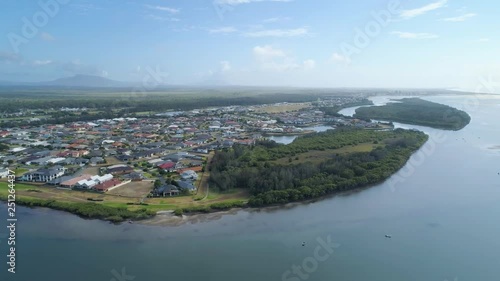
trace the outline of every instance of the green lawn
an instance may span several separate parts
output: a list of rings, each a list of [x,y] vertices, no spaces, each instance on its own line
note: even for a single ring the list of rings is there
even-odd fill
[[[15,186],[14,187],[15,190],[22,190],[37,189],[37,187],[36,186],[28,185],[20,183],[14,183]],[[0,182],[0,195],[8,194],[8,187],[9,183],[5,181],[1,181],[3,182]]]
[[[28,169],[24,168],[18,168],[14,170],[16,176],[20,176],[29,171]]]

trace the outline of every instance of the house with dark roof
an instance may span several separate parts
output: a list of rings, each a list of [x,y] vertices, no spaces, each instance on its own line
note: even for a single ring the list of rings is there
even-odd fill
[[[145,178],[144,177],[143,173],[139,172],[132,172],[132,173],[121,176],[125,179],[130,179],[132,181],[141,181]]]
[[[179,186],[180,189],[186,189],[190,191],[196,191],[197,188],[191,183],[193,182],[180,180],[178,181],[176,181],[176,185]]]
[[[169,184],[167,185],[163,185],[154,189],[152,193],[152,195],[158,197],[162,197],[175,196],[180,194],[180,192],[177,186]]]
[[[176,153],[172,153],[167,155],[161,158],[164,160],[169,160],[175,162],[177,162],[185,158],[189,155],[188,153],[180,152]]]
[[[64,164],[69,165],[84,165],[89,163],[89,159],[83,158],[67,158],[64,160]]]
[[[93,157],[90,159],[90,163],[95,165],[96,164],[104,163],[105,162],[104,158],[100,157]]]
[[[117,159],[122,162],[127,162],[133,160],[133,156],[127,155],[119,155],[115,157]]]
[[[36,171],[27,173],[20,177],[20,180],[23,181],[46,182],[48,182],[53,180],[64,175],[66,169],[60,166],[55,166],[55,167],[47,169],[40,169]]]
[[[131,155],[133,158],[134,159],[148,158],[153,156],[155,154],[149,151],[139,151],[137,152],[136,152]]]
[[[107,172],[113,175],[117,175],[128,174],[134,172],[133,168],[130,167],[125,165],[114,165],[116,166],[108,167]]]

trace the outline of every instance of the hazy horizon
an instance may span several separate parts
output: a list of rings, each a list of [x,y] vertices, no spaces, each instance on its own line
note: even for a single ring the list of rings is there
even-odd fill
[[[25,82],[49,81],[78,74],[95,75],[126,82],[139,82],[152,77],[157,84],[184,85],[210,85],[319,88],[436,88],[492,93],[500,92],[495,79],[500,68],[500,59],[496,58],[496,31],[499,27],[494,10],[495,3],[474,3],[456,0],[381,1],[377,0],[349,3],[336,1],[265,0],[165,1],[126,2],[86,0],[48,0],[39,2],[21,1],[3,3],[3,9],[10,11],[0,19],[0,29],[4,35],[0,43],[0,81]]]

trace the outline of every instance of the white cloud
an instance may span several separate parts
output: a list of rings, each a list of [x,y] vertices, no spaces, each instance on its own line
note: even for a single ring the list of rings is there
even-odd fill
[[[308,30],[305,28],[299,28],[295,29],[290,29],[286,30],[282,29],[274,29],[249,32],[244,33],[243,35],[247,37],[292,37],[303,36],[308,34]]]
[[[290,20],[292,18],[286,17],[274,17],[272,18],[265,19],[261,22],[266,23],[272,23],[286,21]]]
[[[490,40],[490,38],[481,38],[477,41],[482,42],[489,42]]]
[[[226,61],[222,61],[220,62],[221,70],[222,72],[226,72],[231,70],[231,67],[230,62]]]
[[[38,66],[51,64],[53,62],[50,60],[36,60],[33,62],[33,66],[34,65]]]
[[[179,9],[163,6],[159,6],[145,5],[147,8],[156,10],[165,11],[169,13],[174,14],[179,13],[180,11]]]
[[[230,33],[237,32],[237,29],[233,27],[227,26],[229,27],[224,27],[212,29],[209,30],[209,33]]]
[[[41,39],[45,41],[52,41],[56,39],[50,34],[45,32],[44,32],[43,31],[40,35]]]
[[[416,33],[406,32],[394,31],[390,33],[399,37],[399,38],[404,39],[434,39],[439,37],[438,35],[429,33]]]
[[[454,17],[445,18],[441,19],[442,21],[457,22],[462,22],[470,18],[477,16],[477,14],[473,13],[469,13],[460,16]]]
[[[84,3],[80,4],[71,4],[70,7],[72,7],[78,14],[83,15],[88,15],[90,11],[101,10],[102,10],[102,8],[90,3]]]
[[[246,4],[260,2],[291,2],[294,0],[217,0],[213,3],[217,4],[234,5]]]
[[[265,46],[257,46],[253,48],[253,52],[254,54],[257,58],[265,60],[270,59],[277,57],[285,57],[286,55],[284,51],[280,49],[273,48],[272,46],[267,45]]]
[[[306,60],[303,62],[303,66],[305,70],[310,70],[315,68],[316,66],[316,62],[314,60],[308,59],[310,60]]]
[[[401,11],[400,16],[401,18],[408,19],[425,14],[426,13],[446,6],[448,0],[439,0],[439,1],[431,3],[422,7],[414,9],[406,10]]]
[[[314,60],[310,59],[306,60],[301,63],[297,63],[296,59],[292,56],[288,55],[284,50],[272,47],[272,46],[267,45],[265,46],[257,46],[253,48],[253,55],[257,62],[260,69],[264,71],[281,72],[295,70],[310,70],[316,67],[316,63]]]
[[[146,15],[147,18],[158,21],[166,21],[177,22],[181,20],[177,18],[175,18],[159,16],[151,14]]]
[[[342,55],[338,53],[333,53],[332,58],[331,56],[331,61],[335,62],[333,63],[344,64],[349,64],[351,63],[351,59],[349,57]]]

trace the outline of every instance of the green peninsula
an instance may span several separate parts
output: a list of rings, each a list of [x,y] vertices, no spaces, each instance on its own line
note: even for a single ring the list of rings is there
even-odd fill
[[[399,122],[409,124],[425,126],[442,129],[451,130],[460,130],[469,124],[471,119],[469,115],[465,112],[449,106],[424,100],[417,98],[404,98],[395,103],[391,103],[381,106],[362,107],[357,109],[354,117],[362,119],[373,119],[387,121]]]
[[[372,131],[360,129],[338,129],[299,137],[293,143],[286,145],[278,144],[272,141],[260,141],[254,146],[235,145],[233,148],[222,151],[217,151],[212,161],[210,176],[210,187],[225,191],[236,187],[249,190],[251,196],[247,204],[254,207],[281,204],[315,198],[334,193],[364,187],[382,182],[403,167],[412,154],[420,148],[427,140],[428,136],[421,131],[399,129],[387,131]]]

